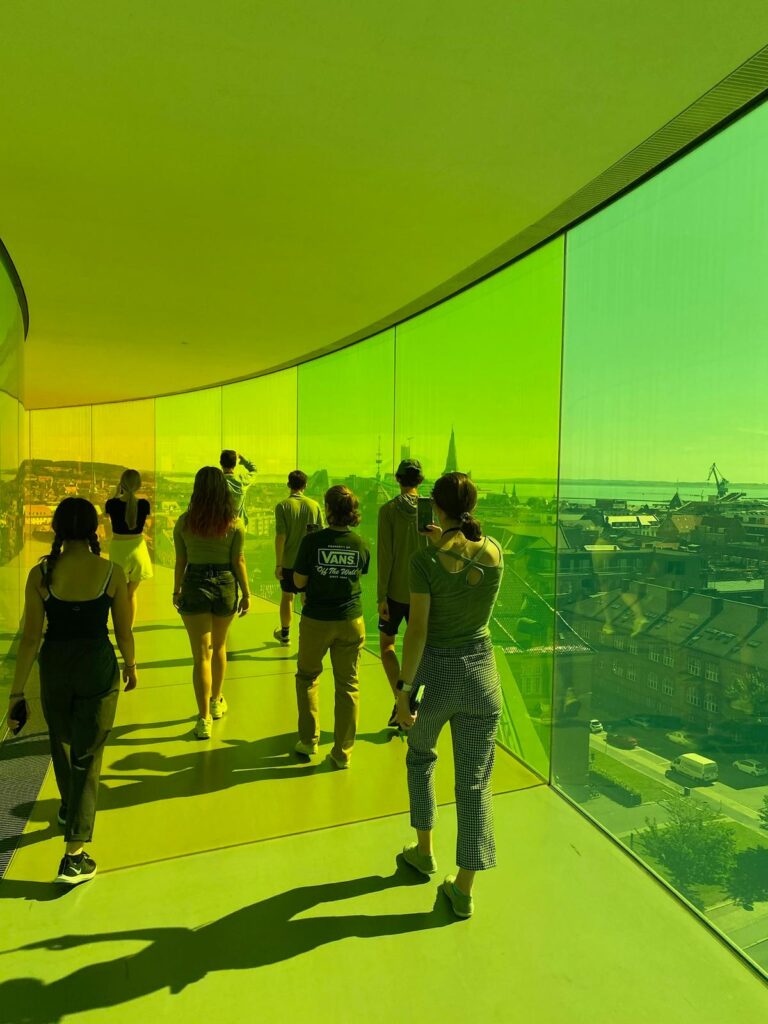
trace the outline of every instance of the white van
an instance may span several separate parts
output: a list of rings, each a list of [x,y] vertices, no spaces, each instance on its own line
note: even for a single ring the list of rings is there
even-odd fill
[[[670,762],[670,769],[695,780],[710,783],[717,781],[719,774],[718,764],[714,761],[695,753],[684,753]]]

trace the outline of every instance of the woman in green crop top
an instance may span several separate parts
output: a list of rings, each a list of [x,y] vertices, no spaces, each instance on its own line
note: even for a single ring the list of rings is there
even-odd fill
[[[410,617],[405,636],[397,712],[398,723],[408,734],[407,764],[412,823],[418,839],[403,850],[405,861],[427,876],[437,870],[432,851],[432,833],[436,812],[433,778],[438,737],[444,725],[449,722],[453,741],[458,834],[456,876],[448,875],[442,887],[458,917],[469,917],[474,912],[472,890],[476,871],[496,866],[490,789],[496,736],[502,705],[499,679],[488,627],[503,575],[503,557],[499,544],[483,534],[479,523],[472,514],[477,502],[477,488],[465,474],[449,473],[438,479],[431,494],[439,525],[428,528],[431,546],[412,555],[410,585]],[[422,695],[418,710],[411,709],[411,699]]]
[[[237,515],[233,497],[219,467],[203,467],[196,475],[188,510],[179,518],[174,529],[174,543],[176,555],[173,603],[181,615],[189,636],[193,660],[193,683],[200,716],[195,726],[196,739],[210,739],[213,720],[220,719],[228,708],[222,692],[227,661],[226,652],[227,633],[236,612],[242,616],[249,610],[250,598],[245,560],[243,555],[244,527]],[[238,584],[241,594],[238,602]]]

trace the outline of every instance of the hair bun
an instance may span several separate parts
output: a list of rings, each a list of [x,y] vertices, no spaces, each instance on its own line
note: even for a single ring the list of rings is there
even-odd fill
[[[469,521],[471,519],[471,515],[467,512],[466,511],[462,513],[460,517],[460,521],[465,523]]]

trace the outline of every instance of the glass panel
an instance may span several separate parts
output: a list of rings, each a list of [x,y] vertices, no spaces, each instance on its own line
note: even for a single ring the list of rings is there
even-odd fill
[[[158,564],[172,568],[174,564],[173,528],[179,514],[187,508],[195,474],[204,465],[218,466],[222,447],[221,434],[222,403],[220,387],[155,399],[155,464],[156,468],[155,495],[155,559]]]
[[[115,495],[122,473],[127,469],[135,469],[141,474],[142,484],[139,494],[149,500],[153,513],[155,508],[155,400],[139,400],[92,406],[94,482],[94,501],[101,513],[107,500]],[[139,600],[139,612],[154,610],[154,606],[146,607],[147,592],[157,582],[153,580],[143,583]],[[145,535],[151,556],[154,561],[154,515],[145,525]],[[102,550],[108,554],[111,544],[111,523],[104,516]]]
[[[20,419],[21,365],[23,340],[23,326],[21,312],[14,289],[2,263],[0,263],[0,700],[4,700],[7,689],[12,680],[14,666],[13,651],[21,614],[22,594],[22,576],[20,566],[20,552],[23,541],[23,508],[20,466]]]
[[[296,423],[297,391],[297,370],[291,369],[223,387],[222,392],[223,446],[241,452],[257,469],[254,482],[247,492],[245,507],[248,518],[245,549],[246,561],[253,595],[272,602],[279,602],[280,588],[274,574],[275,559],[274,542],[274,505],[287,494],[285,484],[288,473],[296,467],[297,428]]]
[[[30,462],[25,481],[25,527],[27,538],[25,557],[27,565],[32,565],[49,550],[53,537],[50,524],[55,508],[65,496],[78,496],[93,500],[94,489],[92,456],[91,407],[73,407],[71,408],[36,410],[30,413],[29,427],[30,443]]]
[[[768,106],[763,106],[634,192],[575,229],[568,236],[558,597],[561,614],[595,651],[590,693],[575,692],[577,710],[570,714],[567,700],[559,706],[553,761],[562,788],[705,913],[762,967],[768,967],[768,916],[752,909],[768,897],[768,631],[766,590],[768,497],[765,451],[766,309],[765,270],[768,252]],[[565,696],[572,687],[558,664],[557,690]],[[588,748],[570,740],[578,734],[589,738]]]
[[[499,740],[544,775],[548,774],[551,712],[554,560],[563,276],[563,242],[559,239],[482,283],[397,328],[396,452],[410,452],[422,462],[427,480],[423,492],[446,470],[458,469],[471,474],[480,491],[478,515],[486,530],[499,541],[505,551],[506,571],[491,628],[506,702]],[[473,353],[471,372],[462,370],[468,353]]]
[[[376,536],[378,508],[400,491],[394,479],[393,447],[394,393],[394,331],[387,331],[341,351],[300,366],[298,373],[298,466],[310,477],[307,493],[321,504],[327,487],[340,483],[348,485],[359,498],[362,521],[358,530],[372,548],[371,568],[362,591],[368,645],[378,651],[378,616],[376,604]]]

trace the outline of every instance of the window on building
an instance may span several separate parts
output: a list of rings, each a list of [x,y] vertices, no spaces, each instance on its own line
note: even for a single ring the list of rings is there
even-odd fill
[[[624,650],[624,638],[620,636],[616,636],[614,639],[614,644],[616,649],[620,650]]]
[[[701,707],[701,697],[698,691],[695,687],[691,687],[688,691],[687,697],[688,703],[692,706],[697,707]]]
[[[713,713],[717,713],[719,710],[719,706],[716,697],[713,695],[709,694],[704,697],[704,706],[707,711]]]
[[[636,681],[636,669],[631,665],[626,668],[626,678],[631,681]]]
[[[628,649],[629,653],[637,655],[639,652],[639,646],[637,642],[631,639],[628,643]]]
[[[689,657],[687,664],[687,669],[689,673],[694,676],[701,676],[701,662],[697,659]]]
[[[660,653],[658,649],[652,648],[649,652],[649,658],[652,662],[656,662],[656,663],[660,662],[661,658]]]
[[[673,684],[671,680],[667,678],[662,680],[662,692],[667,696],[674,696],[674,688]]]
[[[659,683],[657,674],[651,671],[648,675],[648,684],[651,689],[657,690]]]
[[[708,663],[705,669],[705,678],[710,681],[719,681],[719,668],[716,664]]]
[[[665,650],[663,654],[663,663],[665,666],[672,667],[674,666],[674,655],[673,651],[669,650]]]

